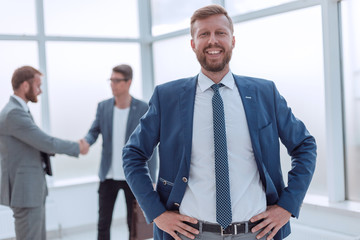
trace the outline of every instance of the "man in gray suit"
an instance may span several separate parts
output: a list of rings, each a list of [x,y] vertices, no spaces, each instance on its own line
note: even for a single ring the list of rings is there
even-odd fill
[[[125,179],[122,164],[122,149],[131,134],[138,124],[140,119],[148,109],[148,105],[144,102],[132,97],[129,92],[130,87],[133,75],[132,68],[128,65],[123,64],[113,68],[110,80],[112,92],[114,97],[99,103],[97,109],[96,117],[88,133],[85,137],[85,141],[91,146],[97,139],[100,133],[103,139],[101,160],[99,174],[100,182],[99,191],[99,208],[98,231],[98,240],[110,240],[110,230],[114,205],[120,188],[124,190],[127,208],[127,220],[129,231],[129,238],[130,238],[132,215],[132,209],[134,197]],[[155,181],[156,161],[155,154],[149,162],[150,173],[154,183]]]
[[[51,176],[51,168],[48,154],[60,153],[78,157],[79,153],[86,154],[86,149],[84,143],[71,142],[52,137],[41,130],[34,122],[27,105],[29,101],[36,103],[38,94],[41,94],[41,72],[29,66],[24,66],[15,70],[12,77],[12,85],[14,92],[6,106],[2,110],[0,114],[0,150],[1,172],[1,187],[0,204],[8,206],[12,209],[15,222],[16,240],[46,240],[45,213],[45,201],[48,191],[45,176],[45,169]]]

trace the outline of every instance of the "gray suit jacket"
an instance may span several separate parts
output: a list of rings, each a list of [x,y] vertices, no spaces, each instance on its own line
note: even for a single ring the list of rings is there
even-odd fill
[[[14,97],[10,97],[10,100],[0,113],[0,150],[1,172],[1,183],[0,204],[12,207],[26,208],[29,207],[39,207],[44,203],[44,199],[47,194],[47,188],[44,169],[43,168],[40,152],[66,154],[72,156],[79,156],[79,143],[67,141],[52,137],[41,130],[34,122],[30,114],[25,111],[20,104]]]
[[[101,161],[100,165],[99,174],[100,181],[104,181],[108,172],[109,171],[112,159],[112,143],[113,121],[113,110],[115,102],[115,98],[110,98],[99,103],[97,109],[96,117],[94,121],[85,138],[87,142],[91,145],[97,140],[99,134],[101,134],[103,139]],[[125,138],[125,143],[129,138],[129,137],[139,123],[140,119],[145,113],[148,109],[148,105],[144,102],[132,97],[128,118],[127,122]],[[154,154],[149,161],[149,165],[150,173],[154,183],[156,179],[155,174],[157,166],[157,160],[156,154]]]

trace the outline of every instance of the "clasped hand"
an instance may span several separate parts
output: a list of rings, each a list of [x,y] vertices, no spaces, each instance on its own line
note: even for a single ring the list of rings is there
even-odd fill
[[[79,145],[80,153],[84,155],[88,153],[90,147],[89,143],[87,143],[85,139],[81,139],[78,141]]]

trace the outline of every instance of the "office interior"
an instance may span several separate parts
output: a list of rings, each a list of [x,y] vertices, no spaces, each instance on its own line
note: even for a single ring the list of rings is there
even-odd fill
[[[226,8],[233,20],[236,42],[230,65],[231,71],[236,74],[264,78],[274,81],[280,93],[284,96],[295,115],[303,121],[317,141],[318,151],[316,171],[302,206],[299,219],[291,219],[293,233],[286,239],[333,240],[351,240],[360,239],[360,100],[360,0],[157,0],[75,0],[0,0],[0,108],[3,108],[12,92],[10,80],[14,70],[23,65],[30,65],[41,70],[43,75],[42,94],[38,104],[28,103],[34,119],[43,130],[57,137],[70,140],[77,140],[83,138],[95,117],[97,103],[112,96],[109,81],[112,67],[124,63],[131,65],[135,71],[130,93],[135,97],[148,101],[155,86],[173,80],[198,74],[200,67],[190,46],[190,18],[194,10],[209,4],[220,4]],[[100,160],[101,142],[100,137],[88,154],[75,159],[61,154],[52,158],[54,177],[47,177],[49,192],[46,204],[47,216],[47,230],[49,239],[56,239],[67,233],[82,231],[95,231],[98,213],[98,199],[97,190],[99,181],[97,174]],[[0,206],[0,239],[11,239],[15,237],[12,213],[8,207]],[[115,206],[113,229],[126,224],[125,202],[122,195]],[[285,181],[292,161],[283,147],[280,154]]]

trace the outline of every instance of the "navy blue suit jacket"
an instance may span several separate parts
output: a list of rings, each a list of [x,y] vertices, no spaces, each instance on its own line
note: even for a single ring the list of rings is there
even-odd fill
[[[178,210],[186,188],[191,158],[193,116],[197,77],[193,77],[170,82],[156,87],[149,104],[149,109],[132,135],[123,150],[124,171],[128,182],[149,222],[167,210]],[[315,169],[316,149],[315,139],[308,132],[304,124],[293,115],[285,100],[278,92],[273,82],[260,79],[233,75],[242,100],[245,112],[256,162],[262,183],[266,192],[267,205],[277,204],[290,212],[294,217],[298,217],[301,205]],[[146,174],[146,161],[152,154],[154,147],[159,144],[159,178],[156,191],[152,190],[151,181]],[[281,170],[279,150],[280,146],[279,139],[285,145],[291,158],[292,169],[288,172],[288,183],[285,187]],[[288,223],[275,235],[275,240],[284,239],[290,232],[290,224]],[[172,237],[158,228],[154,229],[154,239],[172,239]]]
[[[104,181],[108,172],[109,171],[112,159],[112,145],[113,123],[113,110],[115,103],[115,98],[110,98],[99,103],[97,108],[96,117],[93,123],[86,136],[85,135],[85,140],[91,145],[96,142],[97,139],[100,133],[103,139],[102,146],[101,162],[100,164],[99,175],[100,181]],[[127,123],[126,130],[125,139],[125,143],[129,138],[129,137],[139,123],[140,118],[143,116],[148,109],[148,105],[144,102],[132,97]],[[149,163],[149,167],[152,178],[154,182],[156,178],[157,159],[156,154],[153,154]],[[118,146],[121,148],[124,146]]]

